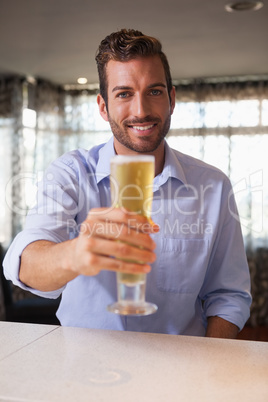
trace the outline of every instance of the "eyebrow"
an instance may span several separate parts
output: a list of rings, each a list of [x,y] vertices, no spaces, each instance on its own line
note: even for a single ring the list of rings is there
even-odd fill
[[[148,86],[148,88],[161,87],[166,88],[166,85],[164,83],[160,82],[155,82],[157,83],[154,83]]]
[[[121,90],[128,90],[133,89],[131,87],[127,86],[117,86],[113,88],[112,91],[113,92]]]
[[[115,86],[112,90],[112,92],[123,90],[129,90],[133,89],[132,87],[128,86]],[[157,83],[150,84],[148,87],[149,89],[157,87],[161,87],[166,88],[166,85],[164,83],[160,82],[155,82]]]

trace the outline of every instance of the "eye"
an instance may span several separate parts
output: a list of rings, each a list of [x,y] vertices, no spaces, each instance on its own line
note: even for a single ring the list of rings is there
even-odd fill
[[[121,92],[117,94],[117,97],[120,98],[126,98],[130,96],[130,93],[126,91],[122,92]]]
[[[157,96],[161,95],[162,91],[157,89],[152,89],[150,92],[151,95],[153,96]]]

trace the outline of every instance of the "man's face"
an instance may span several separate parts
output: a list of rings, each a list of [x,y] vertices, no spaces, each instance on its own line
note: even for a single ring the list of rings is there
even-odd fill
[[[109,122],[114,136],[114,140],[115,148],[118,153],[123,153],[127,154],[135,152],[148,153],[153,153],[159,146],[168,132],[170,125],[170,120],[175,104],[175,91],[173,87],[169,97],[164,70],[161,60],[158,56],[151,56],[131,60],[126,62],[109,61],[106,70],[108,86],[107,90],[108,96],[108,111],[103,100],[99,94],[98,101],[102,117]]]

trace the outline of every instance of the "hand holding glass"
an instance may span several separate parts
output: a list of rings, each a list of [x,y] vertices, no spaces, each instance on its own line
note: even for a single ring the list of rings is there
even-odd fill
[[[146,216],[149,220],[151,213],[151,207],[153,196],[154,157],[146,155],[129,156],[117,155],[111,161],[111,174],[110,178],[112,205]],[[117,272],[117,282],[118,302],[108,306],[108,311],[124,315],[146,315],[154,313],[157,309],[157,305],[145,301],[146,274],[132,274]]]

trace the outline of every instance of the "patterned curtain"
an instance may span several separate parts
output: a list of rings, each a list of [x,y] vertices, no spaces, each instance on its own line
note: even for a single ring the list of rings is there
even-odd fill
[[[0,223],[1,227],[0,236],[0,242],[6,246],[11,238],[22,229],[24,218],[19,212],[23,209],[24,201],[23,187],[20,178],[20,174],[23,169],[24,152],[23,147],[22,122],[23,96],[23,86],[21,78],[11,78],[0,81],[0,139],[1,143],[0,154],[0,184],[1,188],[0,193]]]
[[[177,103],[173,118],[172,127],[168,139],[169,143],[180,151],[190,154],[220,168],[231,178],[238,207],[245,245],[247,252],[250,271],[253,301],[251,309],[251,315],[248,322],[251,326],[268,325],[268,164],[267,160],[268,138],[268,81],[252,81],[216,82],[197,81],[190,84],[182,84],[177,86]]]
[[[177,102],[171,129],[167,140],[174,148],[203,160],[223,170],[230,178],[233,184],[239,211],[246,248],[249,252],[260,247],[268,247],[268,166],[266,152],[268,145],[268,81],[248,82],[206,83],[196,83],[189,85],[181,85],[177,87]]]
[[[217,82],[198,81],[176,85],[177,101],[172,120],[171,128],[167,140],[172,147],[205,161],[220,168],[230,177],[233,184],[239,211],[252,279],[253,306],[250,321],[251,325],[268,325],[268,165],[267,161],[268,137],[268,81],[255,80],[249,81]],[[1,139],[0,168],[0,243],[7,247],[14,236],[22,229],[25,217],[35,198],[35,184],[49,163],[63,153],[80,147],[88,149],[97,144],[105,142],[111,135],[108,124],[101,119],[98,112],[95,90],[67,90],[43,81],[29,82],[19,77],[0,80],[0,133]]]

